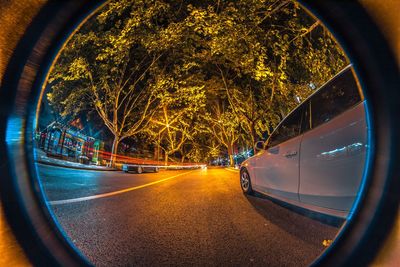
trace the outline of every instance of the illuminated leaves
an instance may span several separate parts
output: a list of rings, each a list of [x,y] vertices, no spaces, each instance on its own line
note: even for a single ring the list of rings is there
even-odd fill
[[[251,146],[256,140],[267,137],[280,120],[297,104],[296,99],[303,99],[313,91],[307,86],[311,83],[319,86],[347,64],[342,51],[322,25],[292,1],[260,0],[223,1],[137,0],[117,0],[109,2],[80,28],[64,48],[50,76],[50,90],[47,96],[51,104],[61,115],[76,114],[89,110],[95,111],[113,135],[119,140],[145,131],[162,145],[167,153],[172,153],[187,144],[187,154],[197,158],[201,155],[196,138],[208,144],[200,135],[206,134],[222,147],[229,151],[234,146]],[[174,122],[167,132],[162,126],[167,124],[167,120]],[[198,150],[190,155],[190,147]]]
[[[87,62],[84,58],[79,57],[79,58],[74,59],[69,66],[68,73],[64,76],[64,80],[69,81],[71,81],[83,79],[87,78],[89,66]]]

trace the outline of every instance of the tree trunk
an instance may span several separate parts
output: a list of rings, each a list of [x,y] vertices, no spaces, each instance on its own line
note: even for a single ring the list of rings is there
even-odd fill
[[[179,151],[181,156],[181,163],[184,163],[184,161],[186,157],[185,151],[183,146]]]
[[[117,136],[115,136],[114,139],[112,147],[111,161],[111,165],[114,169],[116,165],[116,163],[117,156],[119,141],[120,143],[120,138]]]
[[[235,164],[233,155],[231,155],[233,154],[229,155],[230,167],[234,167]]]
[[[168,164],[168,153],[165,153],[165,161],[164,165],[167,166]]]
[[[252,143],[253,153],[256,154],[256,138],[257,140],[256,135],[255,124],[253,121],[251,124],[251,137]]]
[[[153,159],[155,160],[159,160],[159,147],[157,146],[154,147],[153,155]]]
[[[234,167],[235,163],[234,161],[233,150],[233,146],[229,146],[231,147],[228,147],[228,151],[230,166],[233,167]]]

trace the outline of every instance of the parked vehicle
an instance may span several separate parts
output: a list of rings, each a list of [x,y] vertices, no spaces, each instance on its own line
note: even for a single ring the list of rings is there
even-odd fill
[[[240,184],[244,193],[251,194],[253,190],[291,204],[314,211],[343,218],[347,217],[357,196],[362,180],[368,147],[368,131],[366,122],[365,101],[358,85],[351,66],[348,66],[309,97],[286,117],[277,127],[265,143],[256,143],[260,151],[255,155],[242,163],[240,173]]]
[[[139,174],[140,174],[144,172],[159,172],[159,168],[158,166],[148,165],[129,164],[123,164],[122,167],[122,171],[124,171],[126,173],[133,171]]]

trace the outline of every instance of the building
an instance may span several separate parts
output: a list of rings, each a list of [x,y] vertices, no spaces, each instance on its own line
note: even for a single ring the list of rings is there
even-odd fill
[[[72,123],[67,125],[53,121],[43,130],[37,134],[37,140],[38,148],[43,150],[47,155],[49,157],[54,157],[75,162],[98,164],[102,161],[102,153],[98,153],[104,149],[104,142],[103,142],[85,134],[81,129]]]

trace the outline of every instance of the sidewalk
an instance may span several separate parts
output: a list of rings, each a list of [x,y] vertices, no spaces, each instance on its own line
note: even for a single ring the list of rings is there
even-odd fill
[[[115,171],[118,170],[113,168],[102,166],[92,165],[82,164],[80,163],[67,161],[50,157],[47,157],[46,153],[40,149],[34,149],[34,152],[36,156],[36,161],[37,163],[61,167],[79,169],[89,170],[104,171]]]

